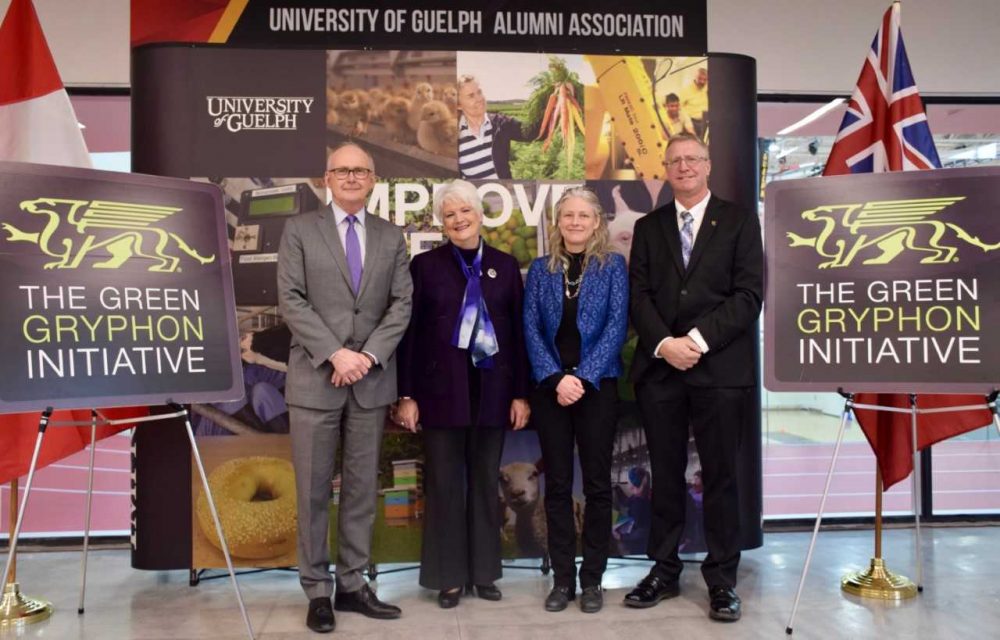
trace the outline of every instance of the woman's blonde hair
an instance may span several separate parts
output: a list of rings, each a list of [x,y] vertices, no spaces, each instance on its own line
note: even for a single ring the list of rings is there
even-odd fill
[[[589,188],[580,186],[567,189],[558,200],[554,208],[555,212],[554,223],[549,232],[549,251],[548,268],[550,272],[555,273],[561,265],[565,271],[569,269],[569,253],[567,249],[558,224],[563,208],[568,199],[575,197],[582,199],[591,207],[599,222],[598,226],[593,235],[587,243],[584,252],[583,267],[585,271],[592,260],[597,260],[599,265],[603,267],[611,251],[610,246],[610,237],[607,220],[597,195]]]

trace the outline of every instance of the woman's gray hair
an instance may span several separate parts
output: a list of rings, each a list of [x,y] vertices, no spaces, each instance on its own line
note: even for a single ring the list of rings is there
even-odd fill
[[[576,197],[581,199],[591,206],[599,222],[598,226],[593,235],[587,243],[584,252],[583,268],[586,269],[592,259],[596,259],[600,266],[604,266],[611,251],[608,222],[598,197],[590,188],[581,186],[570,188],[564,191],[554,207],[554,223],[549,232],[549,251],[548,268],[551,273],[558,272],[560,265],[567,271],[569,267],[569,254],[560,230],[558,224],[562,209],[566,202],[571,198]]]
[[[477,82],[478,84],[478,79],[474,75],[468,74],[463,74],[458,77],[456,85],[457,87],[461,87],[464,84],[471,82]]]
[[[472,206],[482,219],[484,210],[481,197],[476,186],[466,180],[456,179],[435,192],[433,199],[433,215],[439,222],[443,222],[441,215],[442,208],[447,201],[458,202]]]

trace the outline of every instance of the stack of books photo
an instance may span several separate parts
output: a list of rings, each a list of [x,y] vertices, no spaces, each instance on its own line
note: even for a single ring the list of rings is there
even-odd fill
[[[410,520],[420,518],[423,512],[423,502],[422,481],[423,465],[422,461],[414,459],[392,461],[393,469],[393,487],[383,490],[386,523],[393,526],[405,526]]]

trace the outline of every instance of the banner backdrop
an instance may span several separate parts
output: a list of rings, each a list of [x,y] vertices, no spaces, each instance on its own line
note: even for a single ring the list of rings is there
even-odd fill
[[[572,43],[536,35],[521,41],[498,29],[508,14],[469,5],[464,13],[483,13],[482,30],[372,38],[316,27],[328,16],[283,3],[251,3],[218,41],[237,46],[146,45],[133,49],[133,168],[140,171],[187,177],[220,185],[224,194],[242,340],[246,400],[196,408],[199,434],[206,438],[229,433],[288,433],[287,412],[282,395],[289,334],[276,308],[275,276],[278,243],[287,217],[325,206],[329,199],[321,178],[328,149],[350,138],[372,154],[379,177],[367,209],[403,227],[412,256],[442,242],[441,224],[431,213],[434,190],[452,178],[467,177],[477,185],[486,209],[483,235],[490,244],[515,256],[523,268],[546,251],[546,231],[554,203],[569,185],[591,185],[608,213],[616,249],[628,256],[634,221],[672,198],[662,163],[667,137],[684,129],[712,142],[712,191],[756,211],[754,61],[740,56],[704,56],[703,3],[676,3],[684,26],[684,38],[625,39],[575,33]],[[383,447],[373,561],[418,560],[423,499],[420,438],[388,431]],[[649,461],[632,389],[624,380],[614,460],[616,553],[643,554],[649,523]],[[531,529],[544,494],[544,472],[535,433],[508,433],[500,495],[505,505],[505,557],[537,557],[543,554]],[[146,527],[139,516],[132,565],[141,568],[204,566],[180,563],[192,553],[179,548],[192,534],[191,503],[172,502],[161,508],[179,510],[177,527]],[[496,137],[502,128],[507,139],[492,148],[493,175],[480,178],[462,153],[459,130],[463,87],[481,92]],[[741,473],[744,547],[760,546],[761,489],[759,416],[741,427],[744,446]],[[688,472],[690,525],[682,552],[702,551],[700,465],[692,442]],[[138,512],[148,513],[144,486],[145,451],[164,451],[149,435],[141,433],[136,448]],[[638,3],[627,3],[608,14],[608,24],[644,23]],[[210,37],[183,36],[162,20],[159,33],[174,33],[177,40],[209,41]],[[332,14],[331,20],[371,20],[360,10]],[[558,10],[543,15],[568,25],[580,15]],[[666,10],[649,24],[673,24],[672,10]],[[623,353],[628,366],[636,344],[632,334]],[[151,41],[137,31],[133,10],[133,44]],[[514,23],[543,13],[512,12]],[[435,14],[463,20],[458,10]],[[340,477],[333,478],[334,513]],[[583,502],[578,471],[574,494]],[[368,3],[374,12],[394,3]],[[412,20],[421,11],[398,8]],[[621,55],[622,46],[645,55]],[[267,26],[270,18],[281,21],[282,29]],[[517,53],[522,47],[551,53]]]
[[[656,52],[665,55],[703,55],[707,48],[706,2],[702,0],[672,0],[653,11],[645,0],[620,0],[612,7],[596,0],[577,0],[571,9],[541,10],[534,0],[493,0],[489,3],[453,2],[416,8],[405,0],[370,0],[361,6],[339,7],[327,0],[191,0],[166,3],[132,2],[131,42],[133,47],[152,42],[191,42],[257,46],[330,48],[331,43],[343,48],[422,49],[506,50],[511,51],[588,51],[630,53]]]
[[[989,167],[830,177],[772,183],[767,192],[766,238],[768,258],[767,335],[782,338],[768,341],[765,357],[767,387],[775,391],[833,391],[840,387],[852,392],[989,393],[1000,381],[1000,344],[992,334],[1000,324],[1000,235],[994,219],[1000,207],[1000,169]]]
[[[40,410],[46,408],[105,407],[237,399],[243,392],[236,350],[235,312],[221,200],[217,188],[185,181],[91,170],[18,163],[0,163],[0,300],[5,310],[0,319],[0,330],[6,337],[5,358],[0,361],[0,412]]]

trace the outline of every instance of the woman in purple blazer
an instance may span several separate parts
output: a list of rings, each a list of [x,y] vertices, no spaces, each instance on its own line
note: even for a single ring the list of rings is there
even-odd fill
[[[583,528],[583,560],[579,573],[582,612],[599,612],[603,603],[601,581],[610,549],[612,502],[611,477],[612,448],[616,430],[617,378],[622,372],[620,353],[627,333],[628,279],[624,257],[610,250],[608,226],[596,195],[584,186],[566,190],[555,206],[556,224],[550,235],[549,255],[532,262],[526,284],[524,315],[526,341],[533,377],[538,386],[531,396],[532,415],[538,430],[546,476],[545,506],[548,529],[548,548],[553,570],[554,585],[544,604],[547,611],[562,611],[576,595],[576,534],[573,506],[574,445],[578,452],[586,501]]]
[[[501,593],[494,583],[501,575],[501,516],[498,498],[498,478],[505,428],[521,429],[528,423],[529,372],[523,337],[522,312],[523,286],[518,263],[512,256],[487,246],[480,236],[484,210],[475,185],[458,179],[436,193],[434,208],[449,242],[412,260],[413,306],[410,324],[399,349],[397,421],[410,430],[423,426],[425,462],[425,508],[420,585],[439,591],[438,600],[442,609],[457,606],[464,586],[486,600],[500,600]]]

